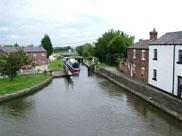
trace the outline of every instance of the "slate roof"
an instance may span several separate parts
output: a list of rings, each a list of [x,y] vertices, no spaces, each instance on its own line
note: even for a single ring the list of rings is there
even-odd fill
[[[182,31],[177,31],[179,32],[170,32],[165,34],[158,39],[151,42],[150,45],[175,45],[173,44],[177,45],[182,44]]]
[[[151,40],[140,40],[127,48],[132,49],[149,49],[149,46],[148,48],[150,41]]]
[[[43,52],[47,52],[46,51],[43,47],[23,47],[24,52],[29,53]],[[0,49],[4,52],[10,53],[11,52],[17,51],[18,48],[16,47],[0,47]]]

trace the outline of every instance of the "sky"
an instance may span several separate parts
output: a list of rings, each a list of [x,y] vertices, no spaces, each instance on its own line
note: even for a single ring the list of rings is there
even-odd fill
[[[182,31],[182,23],[181,10],[182,0],[0,0],[0,44],[13,44],[17,43],[24,46],[32,44],[39,45],[41,40],[45,34],[48,34],[54,47],[73,46],[77,46],[88,42],[92,43],[98,39],[102,34],[110,29],[119,30],[126,32],[129,35],[135,36],[135,43],[139,39],[149,39],[149,33],[155,27],[158,32],[158,38],[167,32]]]

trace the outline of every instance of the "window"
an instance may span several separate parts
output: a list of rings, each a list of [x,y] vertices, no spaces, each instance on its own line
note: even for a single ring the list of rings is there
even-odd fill
[[[136,66],[137,65],[133,64],[133,73],[137,72],[136,71]]]
[[[179,50],[179,56],[178,63],[181,64],[182,64],[182,50]]]
[[[145,50],[142,50],[142,56],[141,60],[145,60]]]
[[[156,80],[157,80],[157,70],[155,68],[153,71],[153,78],[151,79]]]
[[[45,62],[45,59],[42,59],[42,64],[46,63]]]
[[[154,49],[154,56],[153,60],[157,60],[157,49]]]
[[[141,67],[141,76],[144,77],[145,72],[145,68],[143,67]]]
[[[34,62],[36,65],[37,61],[38,60],[33,60],[33,64]]]
[[[128,68],[130,71],[130,63],[128,63]]]
[[[136,50],[134,48],[133,53],[133,58],[136,58]]]
[[[28,56],[28,53],[26,53],[26,56]]]
[[[34,54],[33,54],[35,58],[37,55],[35,52]]]
[[[44,52],[43,54],[42,52],[42,56],[45,56]]]

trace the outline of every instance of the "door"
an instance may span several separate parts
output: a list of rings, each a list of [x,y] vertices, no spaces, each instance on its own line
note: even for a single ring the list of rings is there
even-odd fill
[[[182,77],[178,76],[178,97],[182,99]]]

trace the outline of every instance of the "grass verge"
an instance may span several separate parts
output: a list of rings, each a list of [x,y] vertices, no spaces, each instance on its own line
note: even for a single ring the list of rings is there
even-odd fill
[[[61,60],[55,60],[57,61],[50,62],[48,68],[48,69],[55,70],[59,70],[63,68],[63,61]]]
[[[4,95],[6,93],[11,93],[27,88],[31,87],[33,83],[35,85],[40,83],[44,80],[48,78],[48,76],[49,75],[45,74],[41,73],[43,74],[27,75],[19,76],[15,77],[11,82],[9,78],[1,78],[0,81],[0,96]]]

